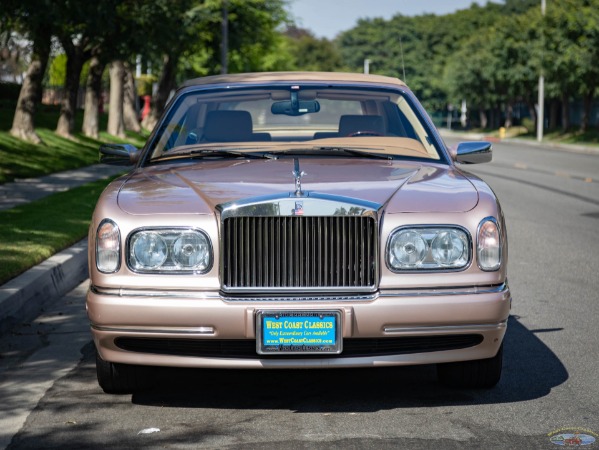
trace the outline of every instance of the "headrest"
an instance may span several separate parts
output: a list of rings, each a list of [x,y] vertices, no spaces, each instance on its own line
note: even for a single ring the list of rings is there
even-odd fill
[[[344,115],[340,117],[339,128],[339,137],[347,137],[359,131],[362,132],[370,132],[382,135],[385,135],[385,127],[383,117],[378,115]]]
[[[252,121],[250,113],[246,111],[224,111],[212,111],[208,112],[204,128],[204,137],[207,141],[224,142],[252,141]]]

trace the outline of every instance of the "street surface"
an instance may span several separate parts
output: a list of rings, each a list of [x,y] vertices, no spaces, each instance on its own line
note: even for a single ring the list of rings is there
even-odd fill
[[[514,301],[506,339],[503,377],[495,389],[484,391],[446,389],[436,384],[434,366],[333,371],[217,371],[167,370],[162,376],[162,387],[142,394],[115,396],[103,394],[96,383],[93,350],[84,310],[85,283],[55,304],[47,306],[38,320],[21,326],[0,341],[0,446],[12,449],[123,447],[172,448],[409,448],[472,449],[489,448],[544,449],[557,448],[548,435],[564,428],[581,428],[599,434],[599,238],[599,156],[496,143],[493,163],[467,167],[494,187],[506,214],[509,237],[509,279]],[[586,448],[599,448],[598,441]]]

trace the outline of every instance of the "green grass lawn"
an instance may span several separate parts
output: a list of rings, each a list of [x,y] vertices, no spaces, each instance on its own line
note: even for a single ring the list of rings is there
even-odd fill
[[[144,131],[140,134],[127,132],[127,139],[123,140],[101,131],[99,140],[91,139],[79,133],[75,133],[76,141],[57,136],[54,132],[59,117],[59,107],[45,105],[39,106],[39,112],[36,116],[36,131],[44,141],[44,145],[35,145],[12,137],[9,133],[12,123],[14,111],[14,105],[6,104],[0,104],[0,184],[8,182],[18,178],[28,178],[91,165],[97,163],[99,155],[98,150],[100,145],[105,142],[127,142],[142,148],[149,133]],[[76,118],[76,130],[81,130],[82,111],[78,111]],[[104,113],[101,117],[100,129],[106,129],[107,117]]]
[[[77,242],[86,236],[94,207],[99,196],[111,179],[107,179],[91,183],[65,192],[57,193],[34,202],[0,212],[0,281],[0,285],[58,252]]]
[[[99,195],[110,180],[106,179],[63,192],[55,194],[34,202],[0,212],[0,285],[86,236],[92,213]],[[9,135],[15,106],[0,101],[0,184],[19,178],[33,177],[91,165],[98,162],[99,146],[105,142],[127,142],[142,148],[149,133],[136,134],[128,132],[126,141],[101,132],[99,140],[88,138],[79,133],[75,134],[76,141],[57,136],[54,132],[59,117],[59,106],[41,105],[36,116],[36,130],[44,141],[44,145],[35,145],[17,139]],[[83,113],[79,110],[76,117],[76,130],[80,130]],[[107,117],[102,114],[100,128],[105,130]]]

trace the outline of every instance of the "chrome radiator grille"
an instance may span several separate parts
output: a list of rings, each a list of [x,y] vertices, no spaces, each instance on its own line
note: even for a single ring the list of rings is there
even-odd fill
[[[285,216],[281,217],[233,217],[225,219],[223,229],[223,281],[225,289],[250,290],[258,288],[291,289],[307,289],[312,290],[338,288],[371,288],[375,287],[377,268],[377,232],[375,220],[371,217],[340,216],[324,217]]]

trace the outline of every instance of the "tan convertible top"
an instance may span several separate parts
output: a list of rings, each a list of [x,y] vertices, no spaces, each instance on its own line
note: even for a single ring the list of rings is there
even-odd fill
[[[298,83],[306,81],[313,82],[340,82],[378,84],[392,85],[406,87],[405,83],[397,78],[378,75],[368,75],[360,73],[326,72],[257,72],[255,73],[250,73],[219,75],[198,78],[186,81],[181,87],[206,85],[209,84],[227,84],[256,83],[281,81],[298,82]]]

